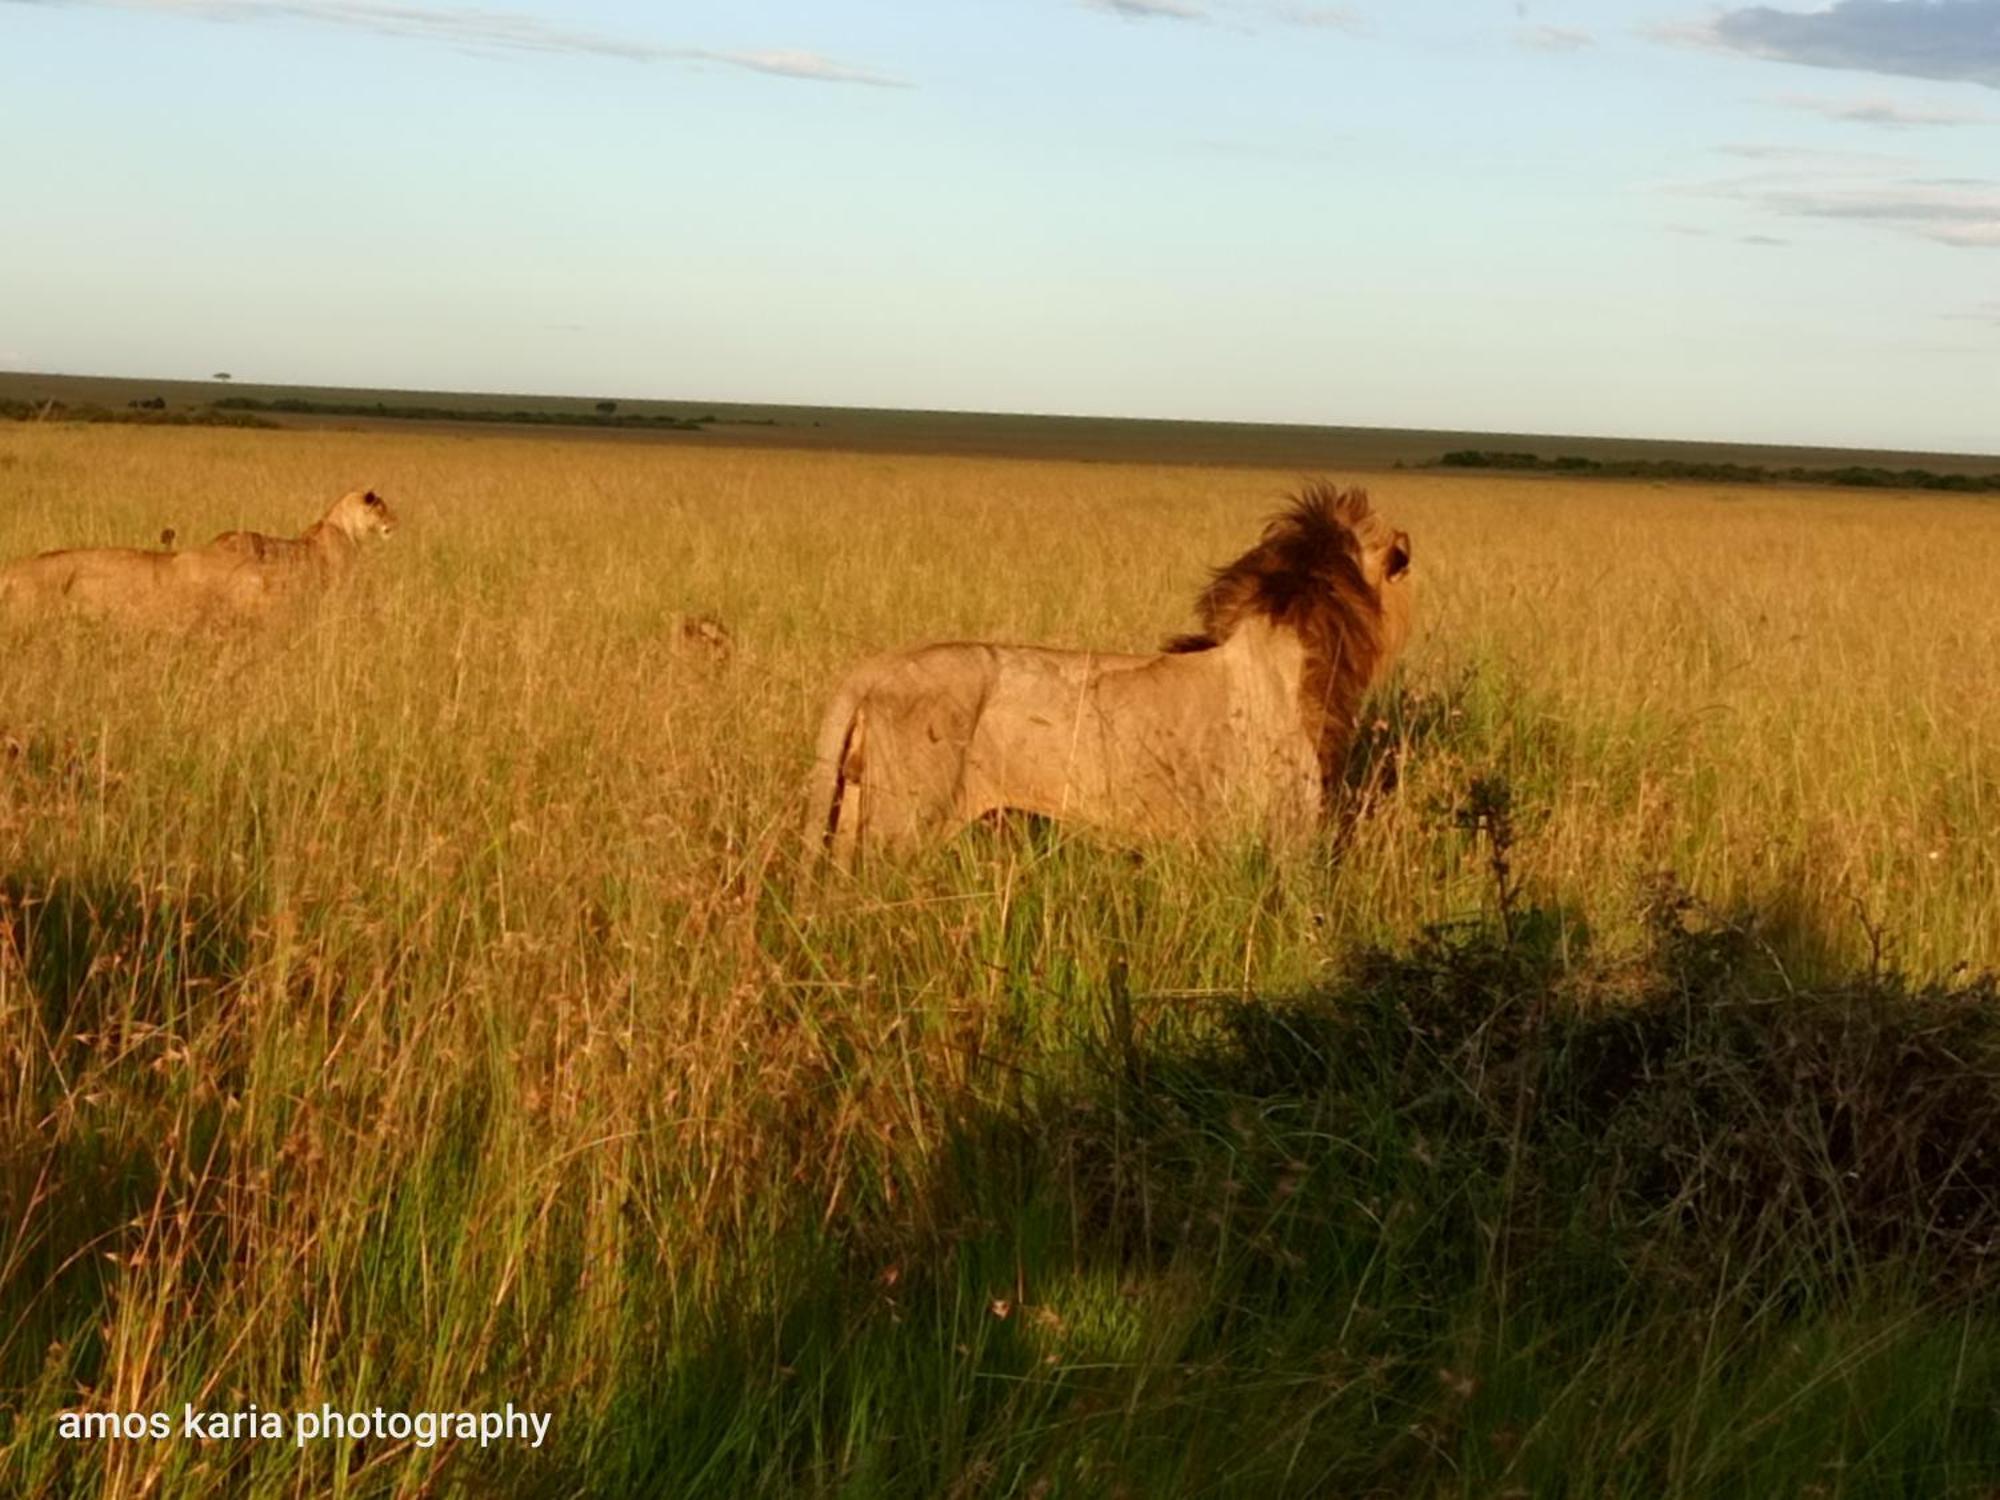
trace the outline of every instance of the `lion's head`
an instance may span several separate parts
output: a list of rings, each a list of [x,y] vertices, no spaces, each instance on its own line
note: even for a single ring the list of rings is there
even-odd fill
[[[1245,620],[1255,616],[1295,632],[1307,651],[1301,708],[1321,749],[1323,774],[1338,775],[1337,759],[1353,730],[1365,692],[1385,674],[1407,639],[1412,607],[1411,538],[1372,510],[1366,491],[1317,480],[1295,494],[1292,504],[1268,523],[1257,545],[1217,571],[1196,604],[1202,631],[1168,642],[1170,652],[1199,651],[1223,644]]]
[[[369,536],[386,537],[396,529],[399,520],[383,498],[374,489],[357,489],[344,494],[327,512],[324,521],[356,541]]]

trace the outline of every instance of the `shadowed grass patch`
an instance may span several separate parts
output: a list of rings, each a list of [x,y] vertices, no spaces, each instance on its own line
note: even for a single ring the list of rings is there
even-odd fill
[[[1361,956],[1336,983],[1293,998],[1168,1004],[1112,986],[1066,1053],[1027,1074],[987,1071],[949,1116],[920,1176],[784,1243],[742,1283],[696,1361],[627,1388],[619,1424],[633,1444],[592,1483],[702,1483],[741,1493],[1767,1494],[1807,1478],[1834,1493],[1974,1493],[2000,1473],[2000,1436],[1981,1415],[2000,1395],[1993,1249],[2000,1231],[2000,1015],[1991,981],[1914,988],[1882,973],[1792,993],[1748,926],[1706,918],[1666,890],[1649,903],[1657,944],[1643,963],[1579,963],[1555,915],[1524,907],[1511,940],[1483,926],[1435,933],[1408,951]]]

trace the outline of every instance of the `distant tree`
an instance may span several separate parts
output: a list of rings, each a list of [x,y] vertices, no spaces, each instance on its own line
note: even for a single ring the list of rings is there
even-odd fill
[[[618,404],[615,400],[601,400],[596,403],[596,409],[600,414],[609,415],[616,412]]]
[[[229,372],[216,372],[212,377],[214,380],[226,382],[233,378]]]

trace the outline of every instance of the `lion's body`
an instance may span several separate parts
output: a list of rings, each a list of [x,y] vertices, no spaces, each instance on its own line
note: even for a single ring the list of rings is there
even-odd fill
[[[972,643],[932,645],[866,662],[849,677],[822,730],[815,801],[826,813],[825,833],[843,858],[855,844],[920,841],[1005,810],[1144,835],[1243,818],[1289,830],[1309,825],[1318,803],[1317,758],[1298,726],[1295,704],[1304,662],[1295,644],[1254,639],[1269,630],[1260,624],[1212,651],[1139,656]]]
[[[1383,527],[1358,493],[1315,488],[1269,529],[1259,547],[1219,573],[1201,603],[1205,633],[1160,654],[1113,654],[972,643],[931,645],[874,658],[850,672],[824,718],[817,746],[808,833],[845,864],[861,846],[932,841],[992,812],[1022,811],[1140,837],[1242,826],[1288,840],[1312,828],[1350,738],[1363,693],[1387,666],[1407,629],[1407,537]]]

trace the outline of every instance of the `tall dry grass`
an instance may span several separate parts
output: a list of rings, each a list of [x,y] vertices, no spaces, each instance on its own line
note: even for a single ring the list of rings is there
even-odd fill
[[[158,636],[84,622],[0,621],[0,1392],[0,1488],[20,1495],[871,1492],[1051,1493],[1312,1485],[1313,1424],[1423,1423],[1406,1388],[1370,1388],[1298,1324],[1236,1346],[1222,1272],[1148,1250],[1144,1271],[1089,1263],[1093,1219],[967,1122],[1079,1067],[1114,979],[1146,1024],[1221,994],[1285,993],[1320,981],[1359,951],[1493,911],[1492,849],[1466,810],[1475,784],[1508,788],[1512,888],[1549,918],[1556,963],[1616,965],[1648,942],[1641,895],[1663,871],[1746,932],[1789,986],[1871,967],[1928,979],[2000,964],[2000,510],[1978,501],[1379,475],[1370,488],[1415,540],[1420,631],[1372,739],[1362,806],[1338,852],[1274,862],[1253,848],[1116,850],[1055,836],[988,836],[827,889],[797,879],[798,794],[818,710],[844,662],[913,638],[984,637],[1135,648],[1183,629],[1205,566],[1236,553],[1284,485],[1265,472],[742,452],[500,438],[17,428],[0,433],[0,553],[302,526],[350,484],[380,487],[406,522],[341,594],[272,628]],[[462,1409],[510,1400],[558,1413],[547,1450],[58,1441],[58,1410],[341,1406]],[[1650,1469],[1687,1494],[1729,1467],[1744,1397],[1698,1361]],[[1900,1313],[1860,1311],[1813,1356],[1773,1353],[1768,1390],[1872,1370]],[[672,628],[680,611],[718,614],[738,649],[718,663]],[[1236,1396],[1211,1429],[1177,1416],[1206,1370]],[[1929,1370],[1951,1342],[1928,1323],[1895,1348]],[[1565,1440],[1618,1450],[1579,1418]]]

